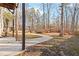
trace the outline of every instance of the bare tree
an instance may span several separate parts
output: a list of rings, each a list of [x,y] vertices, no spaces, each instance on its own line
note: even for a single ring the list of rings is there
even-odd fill
[[[67,10],[68,12],[66,5],[65,7],[65,21],[66,19],[65,26],[65,31],[68,32],[68,15],[67,12],[68,14]]]
[[[61,22],[60,26],[61,24],[60,36],[63,36],[64,34],[64,25],[63,14],[64,14],[63,11],[64,7],[64,3],[61,3]]]
[[[73,10],[71,14],[72,14],[72,18],[71,25],[71,31],[73,35],[75,31],[75,24],[77,23],[76,20],[76,15],[78,17],[76,14],[78,13],[78,9],[79,9],[77,4],[73,4]],[[78,21],[78,20],[77,19],[77,21]]]
[[[44,23],[43,26],[45,30],[45,4],[43,2],[43,21]]]
[[[51,4],[47,3],[47,23],[48,33],[50,29],[50,14]]]
[[[78,30],[78,24],[79,18],[78,20],[79,16],[78,14],[76,17],[75,25],[75,29],[76,33]]]

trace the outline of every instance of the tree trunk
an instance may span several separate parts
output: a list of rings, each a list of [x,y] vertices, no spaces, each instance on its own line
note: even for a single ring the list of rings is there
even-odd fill
[[[63,6],[64,4],[62,2],[61,7],[61,27],[60,32],[60,36],[63,36],[64,34],[64,25],[63,14]]]
[[[78,29],[78,18],[79,16],[77,14],[75,26],[75,30],[77,33]]]
[[[75,23],[75,14],[76,8],[74,8],[74,14],[72,16],[71,28],[72,35],[73,33],[74,35]]]
[[[31,30],[32,28],[31,32],[33,32],[34,28],[34,22],[33,24],[34,21],[32,17],[32,22],[31,27],[32,25]]]
[[[69,27],[68,22],[67,11],[65,6],[66,18],[66,25],[65,23],[66,27],[65,28],[67,34],[68,32],[68,27],[69,29],[68,25]]]
[[[9,35],[8,34],[8,20],[6,18],[6,25],[5,36]]]
[[[43,28],[45,31],[45,7],[43,2]]]
[[[49,26],[50,28],[49,21],[50,23],[49,17],[50,19],[50,12],[49,14],[50,10],[48,2],[47,5],[47,10],[48,14],[47,18],[48,16],[47,21],[47,25],[48,31],[49,33]]]

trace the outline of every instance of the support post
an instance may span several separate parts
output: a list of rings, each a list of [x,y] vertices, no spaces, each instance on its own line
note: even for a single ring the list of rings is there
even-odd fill
[[[13,24],[12,33],[13,38],[14,36],[14,18],[13,20]],[[14,9],[12,14],[14,15]]]
[[[16,41],[18,41],[18,24],[17,13],[17,9],[16,7],[16,12],[15,21],[16,33]]]
[[[25,3],[22,3],[22,50],[25,50]]]

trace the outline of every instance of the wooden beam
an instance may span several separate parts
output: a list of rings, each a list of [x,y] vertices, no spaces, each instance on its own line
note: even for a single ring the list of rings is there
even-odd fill
[[[25,50],[25,3],[22,3],[22,50]]]
[[[10,9],[13,9],[13,11],[16,7],[16,3],[0,3],[0,6]]]

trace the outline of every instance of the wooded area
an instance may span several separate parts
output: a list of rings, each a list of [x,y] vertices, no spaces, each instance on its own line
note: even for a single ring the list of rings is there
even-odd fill
[[[78,20],[79,16],[79,9],[78,11],[79,7],[79,4],[77,3],[69,4],[71,3],[60,3],[62,4],[58,3],[60,4],[48,3],[39,3],[39,7],[37,9],[33,7],[29,7],[31,8],[28,7],[30,6],[28,2],[26,5],[25,3],[25,9],[26,7],[25,11],[26,21],[25,28],[26,26],[26,32],[28,32],[33,33],[31,32],[38,33],[51,33],[55,32],[60,33],[60,36],[63,36],[65,34],[74,34],[78,33],[79,26],[78,22],[79,22]],[[21,15],[22,9],[22,4],[16,4],[17,5],[17,9],[15,6],[14,8],[15,4],[10,5],[10,6],[7,7],[6,5],[8,4],[9,5],[8,3],[6,4],[0,4],[2,7],[0,8],[5,10],[7,10],[3,12],[3,16],[4,16],[3,18],[5,19],[4,24],[4,28],[6,29],[5,34],[6,37],[7,35],[7,31],[10,31],[11,28],[13,31],[13,35],[14,37],[14,33],[17,32],[16,35],[17,35],[16,38],[18,35],[18,31],[21,31],[22,27],[22,22],[21,24],[22,20],[22,13]],[[14,11],[10,10],[13,5],[13,10],[15,7],[15,10]],[[12,21],[12,25],[10,26],[7,24],[11,24]],[[10,20],[12,19],[14,18],[14,20]],[[5,8],[1,8],[3,7],[5,7]],[[6,9],[7,8],[9,9]]]
[[[16,43],[17,45],[17,41],[19,45],[22,44],[22,50],[25,50],[27,46],[28,47],[32,47],[32,48],[27,48],[27,50],[31,50],[30,49],[39,47],[38,50],[39,52],[39,50],[43,53],[39,55],[79,55],[78,48],[79,50],[78,44],[79,46],[78,42],[79,34],[79,3],[16,3],[18,4],[14,3],[1,3],[0,6],[0,35],[1,39],[5,38],[9,38],[9,40],[7,39],[3,41],[5,42],[3,42],[2,40],[0,44],[2,44],[2,43],[6,42],[6,44],[12,43],[10,44]],[[10,41],[14,38],[17,38],[12,42]],[[76,50],[76,52],[73,52],[72,54],[72,50]],[[26,54],[25,54],[26,56],[28,52],[26,50]],[[33,45],[34,45],[33,48],[32,45]],[[30,45],[27,44],[29,43]],[[67,46],[64,45],[66,44]],[[66,47],[67,49],[65,49]],[[64,51],[66,50],[66,52]],[[51,46],[53,47],[50,47]],[[45,47],[47,48],[44,48]],[[42,49],[43,48],[45,49]]]
[[[70,34],[76,34],[74,33],[78,31],[78,26],[79,26],[78,22],[78,18],[79,14],[78,16],[79,12],[78,14],[79,10],[78,12],[79,6],[79,4],[75,3],[71,4],[67,3],[55,4],[57,5],[56,9],[54,8],[54,4],[50,3],[44,4],[46,3],[42,3],[42,5],[40,2],[40,6],[39,4],[40,8],[36,9],[32,7],[33,8],[29,8],[29,4],[27,4],[25,12],[26,12],[26,20],[27,18],[26,23],[27,23],[26,26],[26,31],[28,28],[30,33],[31,32],[44,33],[45,31],[45,33],[58,32],[61,34],[59,35]],[[54,12],[53,10],[55,9],[57,11]],[[18,27],[21,27],[21,24],[19,24],[20,26]],[[21,18],[21,14],[20,17],[18,18]],[[40,10],[41,8],[41,12]],[[20,23],[20,20],[19,21]]]

